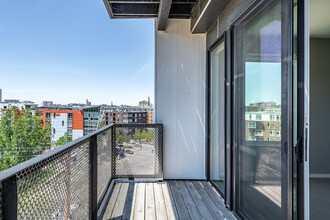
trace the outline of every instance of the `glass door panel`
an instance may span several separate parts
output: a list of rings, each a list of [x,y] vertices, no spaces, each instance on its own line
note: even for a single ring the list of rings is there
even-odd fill
[[[225,116],[225,57],[224,42],[221,42],[215,49],[211,51],[210,56],[211,63],[210,66],[210,110],[209,114],[210,126],[210,179],[220,190],[224,195],[225,187]]]
[[[282,109],[287,106],[282,101],[287,94],[283,94],[282,83],[282,50],[281,41],[282,37],[281,28],[281,1],[277,0],[267,5],[259,12],[254,13],[237,25],[236,30],[236,57],[235,94],[236,139],[237,143],[236,156],[236,199],[235,208],[239,215],[249,219],[281,219],[282,199],[282,184],[281,179],[282,175],[282,166],[281,162],[282,158]]]

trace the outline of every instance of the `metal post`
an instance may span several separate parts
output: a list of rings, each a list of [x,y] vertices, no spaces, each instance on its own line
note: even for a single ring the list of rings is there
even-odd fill
[[[97,134],[96,134],[92,136],[90,140],[90,152],[91,172],[91,179],[90,183],[91,185],[90,190],[91,188],[90,195],[90,200],[91,214],[91,218],[92,220],[96,220],[97,218],[97,211],[98,207],[97,202]]]
[[[112,128],[111,133],[112,136],[111,140],[111,144],[112,160],[112,178],[116,178],[116,130],[117,126],[115,124]]]
[[[16,175],[13,176],[7,179],[2,182],[2,219],[6,219],[17,220],[17,186]]]

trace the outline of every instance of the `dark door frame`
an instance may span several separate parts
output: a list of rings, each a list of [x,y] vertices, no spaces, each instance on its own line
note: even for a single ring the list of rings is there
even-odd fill
[[[206,135],[207,141],[206,139],[207,153],[207,181],[211,183],[211,184],[224,199],[225,200],[225,204],[227,204],[226,200],[227,190],[227,178],[228,172],[227,161],[227,157],[226,140],[225,143],[225,148],[224,146],[225,152],[225,187],[224,192],[221,191],[216,184],[214,184],[212,180],[210,178],[210,171],[211,167],[210,164],[211,160],[209,159],[211,158],[210,151],[211,153],[210,147],[211,149],[210,142],[210,109],[211,101],[210,103],[211,91],[210,81],[211,77],[211,67],[210,69],[211,61],[211,52],[217,48],[220,44],[224,42],[225,46],[225,80],[226,82],[227,69],[226,65],[227,57],[227,51],[226,38],[225,34],[222,34],[212,45],[207,48],[207,76],[206,80],[207,90],[206,106],[207,118]],[[227,133],[227,127],[225,122],[225,138]],[[225,88],[225,106],[226,104],[226,86]],[[225,117],[226,115],[226,107],[225,109]]]
[[[307,140],[307,136],[305,133],[305,119],[304,115],[305,97],[305,41],[305,0],[297,0],[297,17],[293,19],[297,19],[297,83],[297,138],[301,140]],[[301,220],[305,219],[305,212],[304,199],[305,195],[304,170],[304,162],[307,161],[306,155],[308,154],[307,149],[307,141],[301,141],[300,143],[298,142],[297,150],[297,154],[295,158],[293,158],[293,163],[297,163],[297,219]]]
[[[233,110],[235,110],[235,104],[234,88],[235,90],[234,75],[236,70],[235,61],[235,26],[243,19],[253,13],[258,12],[262,9],[264,5],[268,5],[273,0],[263,0],[253,4],[237,19],[232,24],[229,29],[220,35],[207,49],[207,72],[206,83],[207,87],[206,100],[207,123],[206,130],[206,143],[207,149],[206,160],[207,164],[206,167],[207,179],[223,197],[227,206],[232,211],[235,207],[235,173],[236,161],[235,156],[237,149],[237,144],[234,139],[236,134],[234,129]],[[225,43],[225,114],[226,118],[225,127],[225,196],[210,180],[210,117],[209,113],[210,109],[210,54],[223,40]],[[292,129],[293,123],[292,119],[293,115],[292,107],[293,103],[293,85],[292,70],[293,64],[292,60],[293,52],[293,0],[281,0],[282,9],[284,17],[282,15],[282,39],[288,39],[282,47],[282,51],[289,59],[284,63],[285,79],[282,79],[286,85],[284,89],[288,92],[287,103],[288,101],[287,112],[287,125],[288,129],[283,130],[286,134],[288,141],[287,143],[282,143],[282,152],[285,156],[282,162],[286,163],[287,169],[284,171],[282,180],[285,186],[286,195],[282,194],[282,199],[286,200],[285,204],[282,203],[283,207],[282,214],[283,218],[293,218],[293,190],[292,186],[293,176],[293,169],[292,164],[297,162],[293,151]],[[297,104],[298,112],[297,121],[297,137],[305,137],[304,120],[304,87],[305,49],[304,51],[305,43],[304,35],[305,29],[305,9],[304,0],[298,0],[298,40],[297,44],[298,52],[297,96]],[[302,164],[298,166],[298,219],[304,219],[304,165]],[[302,155],[307,155],[306,148],[302,148]]]
[[[282,72],[281,83],[282,87],[282,91],[289,95],[282,97],[282,104],[287,103],[282,108],[282,118],[281,122],[282,140],[286,140],[281,142],[281,162],[282,166],[281,170],[282,194],[281,199],[282,203],[281,216],[282,219],[292,219],[292,161],[292,108],[292,91],[293,87],[292,74],[292,62],[293,20],[293,7],[292,0],[281,0],[281,9],[282,13],[281,24],[281,36]],[[263,1],[259,1],[250,7],[235,21],[231,27],[232,29],[232,48],[233,46],[232,57],[233,62],[232,69],[233,74],[235,77],[236,71],[236,59],[235,55],[236,41],[235,27],[242,22],[244,22],[263,10],[275,0],[265,0]],[[232,149],[234,154],[233,161],[233,167],[235,168],[237,161],[236,155],[237,157],[238,138],[236,129],[233,129]],[[232,186],[233,200],[236,200],[236,172],[234,168],[232,180]],[[233,91],[235,91],[237,84],[234,77]],[[237,120],[234,119],[234,127],[237,128]],[[234,103],[236,102],[235,93],[233,94]],[[235,104],[233,105],[233,109],[236,113],[236,107]],[[235,202],[232,205],[236,211]],[[238,214],[244,218],[239,212]]]

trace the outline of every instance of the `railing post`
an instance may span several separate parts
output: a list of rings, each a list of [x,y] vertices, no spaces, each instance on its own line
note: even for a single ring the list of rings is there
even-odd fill
[[[18,197],[17,192],[17,186],[16,175],[13,176],[7,179],[2,182],[2,219],[6,219],[17,220],[17,201]]]
[[[112,159],[111,163],[112,165],[111,169],[112,173],[112,178],[116,178],[116,125],[113,125],[111,132],[111,147]]]
[[[158,125],[157,129],[158,131],[158,148],[159,170],[159,174],[160,174],[162,179],[164,178],[163,161],[164,160],[163,155],[163,125]]]
[[[97,202],[97,159],[97,134],[96,134],[92,136],[90,140],[90,151],[91,171],[91,178],[90,185],[91,183],[90,190],[91,188],[90,195],[90,200],[91,214],[91,218],[92,220],[96,220],[97,218],[97,211],[98,207]]]

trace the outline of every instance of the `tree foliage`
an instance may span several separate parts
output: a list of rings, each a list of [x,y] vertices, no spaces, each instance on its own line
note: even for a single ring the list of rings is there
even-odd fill
[[[55,144],[56,147],[61,146],[72,141],[72,137],[70,137],[69,138],[68,133],[66,133],[56,141]]]
[[[134,139],[141,141],[139,142],[143,141],[148,142],[152,142],[154,138],[154,131],[152,130],[145,130],[147,129],[142,130],[142,133],[140,129],[137,129],[134,134]]]
[[[126,143],[130,141],[131,139],[132,138],[128,135],[125,135],[123,132],[122,133],[120,128],[116,128],[116,139],[118,143]]]
[[[47,148],[51,146],[51,131],[50,126],[43,129],[43,122],[42,118],[36,114],[32,115],[28,109],[21,111],[16,108],[1,111],[0,126],[0,171],[2,171],[39,155]]]

